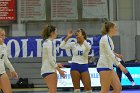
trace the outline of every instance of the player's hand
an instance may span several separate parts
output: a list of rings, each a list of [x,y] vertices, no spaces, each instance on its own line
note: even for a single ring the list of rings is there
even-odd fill
[[[118,53],[118,57],[121,59],[123,59],[123,55],[119,54]]]
[[[59,70],[59,74],[64,78],[66,77],[65,74],[66,72],[62,70]]]
[[[69,29],[67,35],[68,38],[72,37],[73,33],[72,29]]]
[[[59,68],[63,68],[64,67],[63,64],[59,63],[57,64]]]
[[[121,59],[123,59],[123,55],[122,54],[118,54],[114,52],[115,56]]]
[[[14,71],[11,72],[11,77],[13,77],[17,79],[19,78],[17,73]]]

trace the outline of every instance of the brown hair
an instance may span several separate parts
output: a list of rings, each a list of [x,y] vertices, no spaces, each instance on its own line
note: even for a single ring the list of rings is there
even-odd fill
[[[114,27],[116,25],[112,22],[108,22],[110,21],[106,22],[103,24],[101,31],[103,36],[104,35],[106,34],[109,33],[110,28]]]
[[[76,32],[81,31],[82,35],[83,35],[85,40],[87,39],[87,36],[85,30],[80,28],[81,29],[76,30],[78,31]]]
[[[45,40],[49,38],[52,32],[55,32],[56,28],[55,26],[49,25],[46,27],[45,28],[42,33],[42,37],[44,41]]]

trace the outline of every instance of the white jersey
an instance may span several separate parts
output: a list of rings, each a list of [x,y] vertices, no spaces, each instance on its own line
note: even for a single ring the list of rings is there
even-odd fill
[[[42,46],[43,44],[42,53],[42,62],[41,75],[45,73],[56,72],[56,66],[57,68],[56,59],[56,47],[54,43],[54,42],[49,39],[47,39],[43,42]]]
[[[120,64],[120,60],[118,60],[114,53],[114,45],[112,40],[108,35],[104,35],[104,37],[103,35],[100,41],[99,48],[100,46],[100,57],[98,61],[97,68],[108,68],[113,69],[113,64],[118,65]]]
[[[14,69],[7,56],[7,48],[5,44],[2,45],[0,45],[0,74],[6,73],[6,71],[5,71],[5,65],[10,69],[10,71],[15,71],[15,69]],[[4,64],[6,64],[4,65]]]
[[[90,52],[91,46],[86,40],[85,40],[83,44],[81,45],[77,44],[79,43],[73,42],[67,43],[64,41],[62,41],[61,45],[60,43],[60,48],[65,49],[71,49],[73,54],[72,61],[72,63],[84,64],[88,64],[88,53]]]

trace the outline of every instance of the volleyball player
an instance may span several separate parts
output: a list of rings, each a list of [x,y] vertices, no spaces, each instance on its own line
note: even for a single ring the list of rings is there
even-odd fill
[[[16,72],[15,71],[15,70],[9,60],[7,56],[7,48],[5,44],[4,45],[5,34],[5,30],[1,28],[0,29],[0,84],[4,93],[12,93],[12,90],[10,81],[8,75],[6,73],[4,64],[6,64],[6,65],[9,69],[12,76],[13,77],[17,78],[18,80],[18,76]]]
[[[101,93],[108,93],[110,88],[110,84],[113,88],[113,93],[121,93],[122,88],[118,77],[116,73],[113,69],[113,64],[114,64],[120,68],[125,74],[127,70],[126,69],[120,62],[116,57],[114,53],[114,45],[112,39],[112,37],[116,35],[117,33],[117,28],[115,23],[111,22],[106,22],[103,24],[102,31],[102,35],[103,35],[100,41],[99,48],[100,46],[100,55],[97,65],[97,70],[100,76],[101,89]]]
[[[71,69],[70,73],[72,78],[72,82],[74,87],[74,93],[80,93],[80,80],[81,80],[84,86],[84,88],[86,92],[87,93],[92,93],[91,85],[90,74],[89,76],[88,65],[88,54],[91,48],[91,46],[86,40],[86,34],[84,30],[82,29],[78,29],[76,33],[76,36],[77,42],[66,42],[72,37],[73,33],[70,29],[70,32],[69,30],[67,35],[63,42],[60,44],[60,48],[65,49],[71,49],[73,54],[72,58]]]
[[[43,45],[42,52],[42,63],[41,74],[44,79],[45,82],[49,89],[49,93],[56,93],[57,85],[57,76],[56,69],[62,77],[65,77],[65,71],[64,71],[59,68],[57,63],[56,62],[56,47],[54,43],[54,40],[57,36],[57,31],[56,27],[55,27],[51,25],[47,26],[43,31],[42,33],[43,41],[42,47]]]

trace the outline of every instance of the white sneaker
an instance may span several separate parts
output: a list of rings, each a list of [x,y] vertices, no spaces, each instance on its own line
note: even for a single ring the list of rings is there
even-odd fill
[[[88,90],[90,91],[86,91],[85,93],[92,93],[92,90]]]
[[[80,89],[74,89],[74,93],[80,93]]]
[[[136,83],[132,81],[132,83],[131,81],[133,87],[134,85],[135,87]]]

